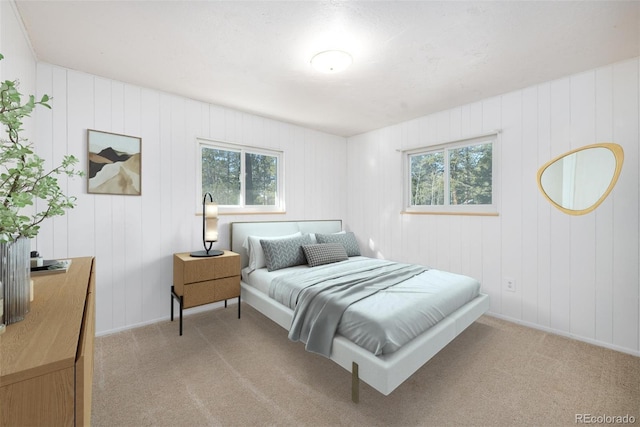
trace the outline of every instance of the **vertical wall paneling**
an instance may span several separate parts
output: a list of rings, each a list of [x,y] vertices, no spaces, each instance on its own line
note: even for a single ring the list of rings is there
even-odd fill
[[[120,196],[124,203],[124,232],[126,237],[125,258],[125,269],[127,273],[125,280],[125,285],[127,289],[127,296],[125,300],[126,324],[138,324],[142,322],[142,309],[143,305],[142,282],[143,271],[142,266],[144,247],[142,243],[142,225],[143,219],[141,214],[142,202],[145,190],[144,182],[141,182],[141,196]],[[141,102],[140,98],[141,88],[126,84],[124,88],[124,102],[123,106],[124,116],[124,127],[123,134],[142,138],[141,147],[142,158],[145,153],[145,139],[141,133]],[[144,170],[141,164],[141,171],[144,175]]]
[[[53,122],[51,139],[49,140],[53,147],[51,165],[55,161],[60,161],[61,157],[66,154],[74,154],[79,160],[78,168],[82,168],[85,164],[83,161],[84,157],[81,153],[73,151],[69,151],[68,144],[68,110],[67,73],[55,67],[51,69],[52,73],[52,86],[49,95],[53,97],[51,114]],[[53,240],[46,245],[51,244],[50,251],[42,251],[44,256],[54,258],[68,256],[68,236],[70,232],[68,225],[68,218],[65,216],[59,216],[43,223],[43,227],[53,227]],[[77,192],[69,192],[68,179],[62,177],[58,183],[65,194],[72,196],[80,197],[82,195]]]
[[[537,324],[544,327],[550,327],[551,309],[551,247],[552,243],[551,226],[551,211],[555,210],[540,193],[536,187],[537,215],[537,300],[524,300],[537,306]],[[547,83],[537,86],[537,96],[538,100],[537,107],[537,163],[539,167],[551,159],[551,83]]]
[[[523,225],[522,212],[522,100],[522,91],[502,96],[502,137],[501,154],[503,158],[508,160],[501,163],[501,175],[509,179],[502,179],[502,196],[503,202],[500,210],[502,231],[502,281],[506,278],[514,279],[516,284],[515,292],[508,291],[502,285],[501,300],[502,298],[501,309],[503,314],[509,317],[517,319],[522,319],[522,295],[523,287],[521,250],[523,241],[522,236],[525,231]]]
[[[416,119],[348,139],[348,223],[360,237],[380,234],[386,228],[390,230],[391,242],[381,237],[376,248],[379,254],[393,253],[394,259],[409,262],[424,262],[437,268],[446,268],[480,278],[483,291],[491,296],[491,313],[536,327],[637,354],[639,350],[640,323],[638,294],[639,226],[639,146],[639,93],[638,58],[600,68]],[[445,142],[442,138],[451,139],[495,130],[502,129],[496,154],[498,164],[497,217],[471,217],[428,215],[386,215],[386,208],[402,201],[402,159],[397,159],[397,187],[386,185],[390,175],[368,171],[367,162],[388,165],[397,146],[403,149]],[[536,176],[538,168],[552,158],[570,149],[600,141],[614,141],[624,146],[625,164],[616,188],[597,210],[584,216],[569,216],[552,207],[537,190]],[[516,293],[505,291],[502,284],[503,277],[516,278]],[[372,188],[378,190],[378,202],[370,203]]]
[[[551,267],[550,296],[550,327],[566,333],[570,332],[571,282],[570,248],[571,236],[570,229],[571,217],[553,208],[550,219],[550,228],[552,243],[550,249]],[[566,78],[551,83],[551,125],[550,144],[552,158],[571,149],[570,128],[571,119],[570,112],[571,87],[570,79]]]
[[[591,339],[595,338],[595,252],[596,242],[595,237],[596,217],[593,213],[573,218],[571,222],[570,263],[571,290],[570,313],[571,333]],[[574,149],[595,142],[595,71],[590,71],[571,77],[571,104],[570,108],[571,122],[571,148]]]
[[[46,64],[38,64],[33,78],[25,77],[22,88],[25,93],[48,94],[54,98],[52,111],[38,111],[34,139],[37,151],[52,165],[68,152],[79,157],[84,168],[87,163],[86,128],[136,135],[143,137],[143,196],[87,195],[86,180],[60,180],[64,191],[78,196],[78,207],[64,216],[45,222],[35,244],[42,254],[57,258],[84,255],[97,256],[97,332],[103,333],[167,318],[172,252],[191,250],[198,217],[194,214],[196,135],[227,141],[278,145],[285,151],[286,167],[287,214],[283,216],[261,215],[250,219],[309,219],[328,216],[345,219],[345,227],[355,231],[366,253],[369,235],[375,237],[375,249],[380,255],[402,261],[429,260],[481,275],[483,290],[492,297],[491,312],[517,321],[636,354],[640,354],[639,249],[640,149],[639,109],[640,59],[626,61],[353,137],[347,140],[221,107],[190,101],[173,95],[134,87]],[[471,135],[502,128],[498,153],[501,173],[498,191],[499,216],[466,218],[401,215],[401,157],[395,149],[443,142],[437,138]],[[566,216],[552,207],[538,194],[531,196],[530,174],[537,165],[588,140],[618,142],[625,149],[625,164],[616,188],[599,209],[582,218]],[[7,59],[14,39],[23,38],[10,4],[0,4],[0,45]],[[24,65],[26,76],[36,63],[26,41],[15,52],[24,64],[16,67],[2,64],[2,78],[9,78]],[[502,300],[501,275],[514,273],[520,290]],[[222,224],[247,218],[235,215],[222,218]],[[322,181],[321,174],[334,176]],[[512,231],[520,236],[505,236]]]
[[[126,253],[127,239],[125,227],[126,218],[125,203],[125,198],[130,196],[104,195],[95,195],[94,198],[110,198],[112,214],[110,223],[112,232],[112,255],[113,275],[112,290],[113,294],[112,317],[112,325],[106,326],[106,330],[127,327],[127,316],[125,299],[128,291],[127,286],[127,270],[122,267],[126,265]],[[111,87],[111,127],[99,130],[122,134],[125,134],[125,117],[124,108],[125,96],[124,84],[112,80]],[[96,306],[102,303],[97,293],[96,298]],[[104,224],[96,223],[97,228]],[[144,186],[144,177],[142,177],[142,186]],[[101,260],[96,260],[98,266]]]
[[[533,323],[538,321],[537,311],[538,289],[538,225],[537,221],[538,209],[538,192],[536,176],[539,165],[537,151],[539,138],[538,131],[538,89],[534,87],[522,91],[522,115],[521,154],[521,224],[522,229],[521,254],[521,272],[518,290],[521,294],[522,314],[522,320]]]
[[[185,101],[185,125],[183,139],[183,148],[185,167],[195,168],[196,162],[199,156],[196,152],[196,138],[203,135],[203,128],[207,124],[203,121],[202,112],[202,103],[192,100]],[[191,228],[187,233],[189,244],[185,250],[188,251],[201,248],[202,242],[201,231],[202,229],[200,221],[190,221]],[[194,175],[185,173],[184,178],[182,191],[186,199],[199,200],[203,196],[201,190],[196,189]],[[194,204],[189,207],[187,204],[184,216],[194,216],[196,212]]]
[[[614,82],[613,90],[614,128],[614,141],[622,145],[625,151],[625,167],[612,194],[614,198],[614,245],[613,296],[614,303],[613,322],[613,344],[626,348],[638,348],[638,263],[638,247],[639,241],[638,226],[638,176],[639,166],[638,119],[639,115],[638,106],[638,60],[624,62],[613,66]]]
[[[67,92],[68,96],[67,105],[68,118],[67,123],[67,138],[66,142],[67,152],[74,153],[80,159],[80,168],[88,164],[88,153],[86,143],[86,128],[93,124],[94,115],[93,111],[94,99],[93,77],[83,73],[69,72],[67,76],[68,83]],[[70,194],[77,195],[77,206],[68,212],[64,217],[68,222],[69,239],[68,256],[75,257],[95,253],[95,231],[93,226],[94,206],[86,192],[86,186],[84,180],[80,179],[67,180],[67,188]],[[74,234],[80,234],[83,238],[74,238]]]
[[[596,220],[596,243],[595,284],[595,340],[613,344],[613,288],[612,284],[614,247],[613,232],[613,211],[615,195],[610,195],[594,213]],[[595,71],[595,142],[614,142],[613,133],[613,67],[604,67]],[[626,172],[628,164],[624,166]]]
[[[229,246],[228,223],[235,220],[323,219],[346,218],[347,206],[347,145],[345,139],[292,125],[172,95],[45,64],[38,64],[37,91],[54,96],[54,109],[43,113],[42,127],[37,127],[38,149],[49,164],[59,160],[64,153],[73,154],[80,158],[80,168],[85,169],[88,164],[86,130],[91,129],[142,137],[142,196],[128,196],[87,194],[86,178],[60,181],[64,190],[78,197],[78,206],[66,215],[45,223],[36,245],[48,257],[97,256],[96,328],[100,335],[169,317],[169,294],[172,272],[172,253],[200,249],[201,217],[197,215],[196,187],[197,137],[203,136],[225,141],[282,149],[285,153],[285,179],[287,215],[254,215],[249,219],[242,215],[222,215],[220,222],[220,240],[215,246],[223,249]]]
[[[38,124],[33,142],[37,144],[37,154],[45,160],[44,167],[49,171],[54,165],[54,144],[52,140],[53,119],[52,110],[44,108],[36,108],[35,115]],[[54,230],[49,221],[41,223],[41,227],[37,237],[33,239],[31,245],[33,250],[38,250],[43,257],[51,258],[53,252]],[[45,94],[51,96],[53,87],[51,67],[45,64],[38,64],[37,79],[38,92],[35,97],[39,99]],[[42,202],[36,200],[36,207]],[[41,68],[45,71],[40,72]],[[52,100],[51,104],[55,105]]]
[[[160,221],[160,228],[150,235],[146,235],[148,239],[154,239],[160,250],[161,258],[155,260],[158,264],[160,277],[158,295],[158,303],[153,309],[153,313],[162,313],[162,318],[167,316],[166,308],[162,309],[163,296],[165,307],[168,301],[168,293],[172,283],[172,253],[181,251],[173,241],[173,216],[172,203],[190,203],[192,207],[195,201],[185,201],[174,198],[172,191],[172,186],[174,172],[172,168],[173,163],[172,159],[171,116],[171,95],[159,93],[158,98],[159,130],[158,141],[159,161],[156,166],[156,170],[152,172],[152,164],[146,162],[147,168],[144,173],[144,180],[143,185],[154,185],[148,181],[156,177],[159,188],[159,199],[152,205],[158,207],[157,215]],[[148,316],[145,320],[160,318],[155,316]],[[151,314],[152,309],[148,308]],[[194,150],[196,145],[194,140]]]
[[[505,143],[501,134],[498,138],[498,147],[494,155],[498,155],[498,171],[494,172],[498,174],[497,181],[498,189],[493,193],[497,198],[499,217],[483,217],[477,218],[482,225],[482,233],[481,237],[482,247],[481,253],[482,261],[482,275],[481,280],[483,292],[487,293],[491,299],[491,311],[501,313],[501,288],[502,262],[501,258],[502,248],[501,230],[502,208],[502,190],[504,183],[504,175],[501,171],[502,167],[502,150]],[[478,134],[502,128],[501,117],[501,98],[491,98],[480,103],[472,104],[468,131],[470,135]]]
[[[105,303],[96,305],[96,327],[100,328],[106,325],[111,325],[113,321],[114,287],[114,233],[113,220],[114,216],[113,207],[113,200],[115,196],[107,195],[101,195],[93,197],[95,211],[94,226],[95,233],[96,279],[96,297]],[[112,129],[112,88],[111,81],[100,78],[94,78],[94,117],[89,129],[104,131]],[[85,185],[88,177],[84,177]]]
[[[139,135],[142,139],[142,163],[141,167],[143,180],[140,211],[141,221],[140,229],[141,233],[140,273],[141,299],[142,308],[141,313],[141,319],[152,319],[161,318],[166,312],[167,297],[166,278],[171,276],[171,270],[168,266],[168,258],[163,251],[159,241],[163,233],[161,213],[163,208],[162,201],[163,188],[161,184],[162,169],[158,166],[162,164],[162,158],[160,114],[160,97],[157,92],[143,89],[140,93],[140,131]]]

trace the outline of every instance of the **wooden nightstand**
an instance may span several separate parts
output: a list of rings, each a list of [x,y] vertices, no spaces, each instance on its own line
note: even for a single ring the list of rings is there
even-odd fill
[[[173,257],[173,285],[171,289],[171,321],[173,321],[174,298],[180,303],[180,335],[182,335],[182,327],[183,309],[225,300],[225,308],[227,304],[227,299],[238,297],[238,319],[241,315],[240,286],[240,274],[241,270],[239,254],[225,250],[223,255],[211,257],[191,257],[189,253],[175,253]]]

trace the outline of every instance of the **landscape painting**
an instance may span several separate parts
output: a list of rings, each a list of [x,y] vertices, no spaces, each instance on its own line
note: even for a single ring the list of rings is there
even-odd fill
[[[88,179],[88,193],[99,194],[134,195],[141,195],[141,138],[88,129],[88,158],[89,162]]]

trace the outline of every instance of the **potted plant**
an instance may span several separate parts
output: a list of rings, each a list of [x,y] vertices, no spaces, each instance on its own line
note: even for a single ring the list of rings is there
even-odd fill
[[[44,159],[36,154],[31,143],[21,136],[23,120],[30,116],[36,105],[51,108],[48,102],[52,99],[46,94],[38,102],[32,94],[24,103],[18,90],[19,82],[8,80],[0,83],[0,123],[4,131],[0,141],[0,253],[0,298],[4,297],[4,319],[6,324],[21,320],[28,310],[29,295],[30,249],[29,239],[37,235],[42,221],[53,216],[64,215],[65,209],[74,208],[76,198],[64,195],[58,183],[58,176],[65,175],[69,177],[82,176],[83,172],[73,168],[79,159],[71,155],[65,155],[60,165],[50,170],[44,169]],[[23,299],[26,291],[26,309],[19,299]],[[4,58],[0,53],[0,61]]]

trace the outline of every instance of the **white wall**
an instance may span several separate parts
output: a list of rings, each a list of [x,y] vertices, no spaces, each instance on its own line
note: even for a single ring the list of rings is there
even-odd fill
[[[57,165],[65,153],[80,157],[80,169],[87,170],[87,128],[142,137],[142,196],[88,195],[86,179],[60,180],[65,193],[77,196],[77,206],[66,215],[47,220],[32,245],[46,258],[95,256],[97,260],[96,328],[98,334],[130,327],[168,317],[173,253],[201,249],[201,217],[196,216],[196,153],[196,137],[203,137],[284,150],[285,154],[285,191],[287,214],[222,216],[220,220],[220,240],[214,247],[229,248],[229,221],[324,219],[346,218],[346,139],[188,99],[42,63],[36,63],[12,2],[0,2],[1,35],[0,47],[10,65],[2,68],[2,77],[20,78],[23,94],[52,95],[52,110],[38,108],[28,128],[39,154],[46,159],[49,167]]]
[[[639,146],[639,60],[628,61],[500,96],[354,137],[346,145],[343,139],[263,118],[45,64],[36,64],[11,2],[0,2],[0,50],[7,58],[0,63],[1,78],[20,78],[23,92],[54,95],[53,111],[38,110],[35,137],[39,153],[51,161],[67,153],[76,154],[86,166],[86,128],[136,135],[143,137],[142,196],[87,195],[84,179],[64,183],[70,193],[78,196],[78,207],[62,217],[45,222],[36,246],[46,257],[97,256],[97,329],[100,334],[168,317],[172,252],[199,249],[199,221],[192,208],[195,195],[195,137],[201,136],[286,150],[287,215],[222,217],[221,224],[236,220],[328,218],[343,218],[347,227],[358,233],[365,253],[390,259],[417,262],[478,277],[492,300],[491,313],[534,326],[636,354],[639,349]],[[396,149],[437,143],[502,128],[500,206],[500,217],[401,215],[401,158]],[[535,180],[536,169],[549,159],[569,149],[599,141],[615,141],[625,148],[625,165],[613,194],[593,213],[580,217],[569,217],[551,207],[538,192]],[[504,292],[501,285],[502,277],[516,278],[516,293]],[[223,225],[220,247],[228,246],[228,232]]]
[[[26,37],[24,36],[22,24],[16,17],[15,7],[14,2],[0,1],[0,52],[5,57],[0,63],[0,78],[2,81],[19,79],[19,86],[18,90],[23,94],[31,94],[35,92],[36,62],[30,45]],[[22,134],[24,138],[32,139],[34,126],[34,117],[25,119],[24,131]]]
[[[491,313],[529,325],[639,355],[639,277],[639,59],[634,59],[481,101],[354,137],[348,139],[348,163],[349,201],[347,222],[369,254],[390,259],[423,263],[433,267],[468,274],[481,280],[484,291],[491,296]],[[458,216],[402,215],[402,164],[399,149],[436,144],[489,131],[502,129],[499,154],[500,185],[498,189],[500,215],[496,217]],[[624,147],[625,161],[620,178],[612,193],[596,211],[584,216],[569,216],[552,207],[537,190],[536,170],[548,160],[568,150],[592,143],[615,141]],[[504,291],[501,283],[504,277],[516,279],[516,293]]]
[[[285,151],[285,187],[287,215],[222,216],[219,224],[221,235],[216,248],[229,248],[228,222],[256,220],[333,219],[346,217],[346,194],[343,190],[346,174],[346,139],[172,95],[45,64],[39,62],[37,70],[38,93],[53,95],[53,110],[38,112],[38,147],[40,154],[50,159],[69,153],[80,157],[82,169],[87,163],[86,129],[93,129],[142,137],[142,196],[95,195],[86,193],[86,179],[76,179],[66,184],[69,193],[78,196],[78,205],[65,216],[47,222],[37,238],[38,250],[47,257],[71,257],[93,255],[97,260],[97,334],[168,318],[173,253],[202,249],[201,232],[201,217],[196,216],[196,201],[200,196],[196,188],[197,136],[278,149]]]

